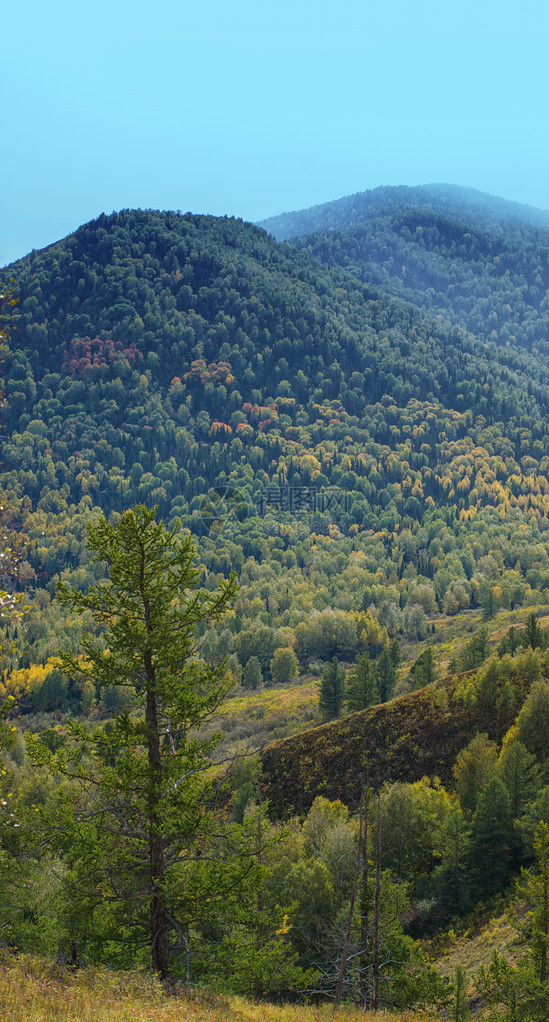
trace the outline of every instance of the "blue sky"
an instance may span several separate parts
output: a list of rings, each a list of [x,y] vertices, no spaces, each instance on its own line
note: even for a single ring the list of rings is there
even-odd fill
[[[323,202],[379,185],[448,182],[470,186],[518,201],[549,208],[549,156],[547,56],[549,45],[549,5],[541,0],[459,0],[243,0],[190,2],[186,0],[95,0],[91,5],[65,0],[31,0],[3,9],[1,56],[3,144],[0,197],[0,265],[60,238],[100,213],[135,206],[234,215],[253,220]]]

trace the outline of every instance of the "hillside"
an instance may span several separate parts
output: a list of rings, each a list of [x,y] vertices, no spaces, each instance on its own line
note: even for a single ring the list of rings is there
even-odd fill
[[[61,617],[52,598],[59,575],[86,585],[97,570],[88,564],[83,539],[86,522],[97,508],[115,514],[139,501],[158,504],[162,516],[179,519],[196,541],[205,577],[237,569],[242,584],[233,619],[204,640],[208,655],[236,654],[235,670],[257,655],[267,681],[275,648],[294,646],[301,664],[338,657],[351,662],[360,650],[361,615],[371,606],[381,625],[411,644],[427,637],[427,616],[435,610],[449,615],[494,599],[503,608],[549,600],[549,561],[545,539],[549,506],[549,363],[520,336],[506,342],[469,331],[410,303],[421,287],[399,296],[287,245],[279,245],[261,229],[235,220],[127,210],[87,224],[70,237],[9,267],[19,294],[11,340],[1,482],[11,513],[11,530],[27,548],[13,583],[33,598],[26,629],[9,633],[13,644],[4,657],[4,667],[27,667],[54,654],[60,643],[78,644],[78,625]],[[483,251],[462,253],[462,287],[473,295]],[[505,237],[507,260],[524,260],[519,221],[516,240]],[[306,246],[326,243],[316,235]]]
[[[453,768],[459,753],[479,733],[483,733],[500,745],[528,691],[528,666],[519,662],[514,666],[514,698],[502,699],[502,689],[508,678],[504,667],[497,666],[492,659],[491,667],[465,675],[452,675],[387,703],[369,708],[273,743],[262,751],[262,791],[270,801],[276,815],[283,816],[293,811],[306,812],[319,795],[332,800],[339,799],[349,806],[358,806],[366,786],[378,791],[384,784],[398,782],[414,783],[425,777],[438,777],[446,788],[452,789],[455,783]]]
[[[549,211],[513,202],[470,188],[448,184],[433,184],[419,187],[399,186],[382,186],[372,190],[358,193],[303,210],[280,214],[259,222],[258,226],[262,227],[281,241],[295,238],[326,230],[342,230],[389,213],[415,209],[436,208],[440,214],[460,219],[472,226],[489,228],[499,233],[505,229],[513,229],[513,221],[519,233],[522,225],[529,225],[536,228],[549,229]]]
[[[171,875],[166,885],[165,972],[260,998],[334,995],[355,872],[362,865],[363,902],[382,913],[356,908],[344,996],[376,1003],[382,948],[384,1007],[404,1010],[446,991],[416,943],[507,888],[522,865],[532,865],[535,828],[549,815],[546,780],[549,655],[545,616],[549,602],[549,365],[545,350],[548,239],[543,227],[511,217],[496,230],[499,205],[470,197],[468,214],[451,195],[437,211],[392,193],[375,218],[287,244],[242,221],[139,210],[104,216],[8,269],[20,298],[11,315],[0,489],[5,549],[0,739],[3,761],[0,837],[4,868],[0,925],[13,948],[111,966],[148,966],[151,943],[148,917],[161,873],[146,873],[138,892],[133,862],[146,863],[159,831]],[[94,617],[92,600],[57,601],[59,579],[85,594],[105,573],[86,545],[87,526],[105,514],[108,541],[148,513],[122,514],[136,504],[152,505],[196,546],[196,581],[206,602],[234,570],[240,589],[220,620],[196,616],[199,653],[224,675],[232,695],[196,735],[184,717],[174,739],[172,716],[152,687],[146,713],[155,714],[160,762],[172,770],[165,798],[187,807],[159,825],[144,749],[142,682],[131,646],[121,680],[78,659],[84,639],[97,638],[100,660],[127,594]],[[365,783],[379,794],[380,825],[363,834],[355,811]],[[204,739],[209,754],[181,777],[179,757]],[[223,731],[217,753],[227,761],[226,787],[208,756]],[[274,737],[281,739],[264,750],[261,779],[252,752]],[[61,647],[76,653],[64,674],[55,655]],[[11,593],[25,594],[25,611],[11,611]],[[266,815],[266,796],[286,827]],[[179,661],[169,689],[180,696]],[[503,301],[512,311],[500,322]]]

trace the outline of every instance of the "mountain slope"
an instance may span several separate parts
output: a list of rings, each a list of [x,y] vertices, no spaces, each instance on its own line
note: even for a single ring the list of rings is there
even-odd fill
[[[311,611],[343,614],[320,657],[356,655],[358,636],[350,615],[389,601],[402,626],[418,587],[428,585],[425,609],[477,605],[487,587],[497,584],[510,604],[549,587],[549,561],[544,539],[549,517],[549,369],[546,359],[514,342],[504,345],[433,317],[400,296],[364,282],[342,267],[329,266],[241,221],[158,212],[126,211],[88,223],[72,236],[7,268],[17,282],[19,319],[12,334],[1,485],[14,504],[28,508],[21,530],[30,542],[19,585],[42,590],[42,620],[16,639],[26,658],[46,659],[57,647],[44,637],[43,616],[58,575],[71,571],[85,585],[92,568],[81,568],[83,527],[96,508],[114,514],[138,501],[158,505],[162,516],[179,519],[196,538],[204,572],[242,571],[244,590],[232,637],[220,639],[219,656],[236,646],[238,631],[264,624],[279,647],[296,644],[303,661],[313,655],[316,637],[298,638],[298,625],[313,621]],[[406,624],[409,636],[425,635],[425,616],[420,625]],[[266,675],[275,645],[263,658]],[[321,618],[317,635],[329,635]]]
[[[167,500],[158,494],[163,511],[176,495],[190,498],[227,479],[229,444],[239,437],[237,465],[247,463],[247,451],[262,433],[261,467],[272,478],[284,456],[292,458],[311,444],[311,428],[326,439],[343,433],[362,443],[396,441],[404,439],[399,422],[402,408],[423,422],[432,406],[435,417],[451,413],[460,436],[470,432],[474,414],[482,412],[488,424],[510,420],[509,439],[522,427],[540,429],[549,408],[549,368],[516,348],[503,349],[428,318],[409,305],[288,247],[279,247],[259,229],[235,221],[130,211],[88,224],[71,237],[10,267],[18,282],[20,301],[15,350],[8,383],[10,441],[4,451],[6,469],[24,470],[25,491],[37,502],[53,476],[65,498],[76,502],[87,468],[93,478],[86,492],[97,492],[105,503],[118,508],[135,499],[135,477],[112,504],[112,482],[105,477],[115,447],[117,467],[128,472],[138,464],[147,472],[185,451],[185,469],[195,481],[172,484]],[[30,437],[46,436],[50,459],[27,465],[19,439],[33,421]],[[429,427],[417,440],[434,448],[441,431]],[[372,463],[360,467],[355,454],[351,468],[361,476],[371,476]],[[71,460],[84,449],[86,465]],[[397,411],[374,411],[380,402]],[[437,463],[427,456],[431,473]]]
[[[513,230],[513,221],[549,230],[549,212],[503,199],[469,188],[444,183],[416,187],[400,186],[383,186],[306,209],[277,215],[258,222],[258,226],[262,227],[281,241],[331,229],[343,229],[401,209],[428,208],[435,209],[443,215],[457,218],[473,226],[502,230],[501,224],[504,220],[508,230]]]
[[[500,742],[513,721],[517,707],[498,705],[497,699],[486,701],[455,699],[456,677],[450,677],[399,699],[358,712],[271,744],[262,753],[262,789],[277,815],[283,815],[291,811],[303,812],[308,810],[316,797],[321,795],[331,800],[339,798],[347,805],[358,805],[365,786],[378,790],[383,784],[398,781],[415,782],[426,776],[439,778],[446,787],[451,788],[453,784],[452,768],[459,753],[477,733],[483,732]]]
[[[360,280],[379,287],[429,313],[438,315],[499,346],[519,347],[547,357],[549,350],[547,339],[549,270],[548,249],[549,233],[523,227],[521,235],[503,236],[427,210],[404,210],[343,231],[323,232],[295,242],[297,246],[325,263],[344,267]]]
[[[296,214],[293,224],[305,236],[293,238],[296,246],[328,265],[343,267],[359,279],[432,314],[437,315],[499,345],[518,346],[548,356],[549,214],[465,189],[431,186],[413,189],[380,189]],[[284,236],[284,229],[275,222],[270,226],[277,236]]]

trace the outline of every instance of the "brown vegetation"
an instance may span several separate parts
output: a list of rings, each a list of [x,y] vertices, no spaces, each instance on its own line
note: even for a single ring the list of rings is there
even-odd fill
[[[492,739],[501,740],[514,718],[514,710],[489,710],[479,702],[455,702],[452,698],[458,678],[449,677],[421,690],[273,743],[262,754],[263,794],[270,800],[273,811],[281,816],[292,808],[298,811],[307,810],[317,795],[340,799],[347,805],[357,804],[364,783],[376,788],[388,781],[415,781],[426,775],[439,777],[445,785],[452,787],[452,766],[458,753],[478,731],[486,732]]]

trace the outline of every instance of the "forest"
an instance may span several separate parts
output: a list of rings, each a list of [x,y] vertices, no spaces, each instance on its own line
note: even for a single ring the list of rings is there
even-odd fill
[[[3,946],[83,964],[152,968],[157,975],[262,999],[327,999],[404,1012],[440,1003],[459,1021],[478,995],[486,1018],[547,1019],[547,883],[549,804],[549,224],[542,213],[465,190],[437,187],[379,190],[256,225],[187,213],[123,209],[4,269],[0,314],[3,333],[1,674]],[[510,962],[499,950],[464,994],[459,970],[448,978],[431,949],[449,932],[473,930],[521,897],[530,923],[517,920],[519,951]],[[158,611],[160,647],[145,644],[141,668],[136,660],[141,625],[128,625],[138,555],[131,529],[157,558],[151,571],[159,586],[171,578]],[[167,635],[189,681],[178,689]],[[185,558],[185,574],[175,576],[170,550]]]

